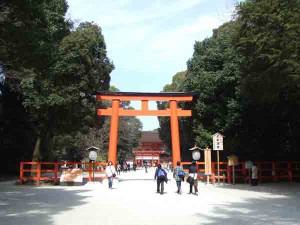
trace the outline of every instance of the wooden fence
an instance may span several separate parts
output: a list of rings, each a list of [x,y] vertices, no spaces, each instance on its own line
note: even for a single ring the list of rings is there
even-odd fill
[[[42,181],[52,181],[56,184],[59,183],[59,175],[60,175],[62,166],[70,166],[74,168],[78,167],[82,168],[84,173],[88,173],[88,177],[82,178],[89,181],[102,180],[106,178],[103,167],[104,167],[108,164],[104,162],[87,163],[83,162],[20,162],[20,184],[27,180],[36,181],[37,185]],[[258,168],[258,181],[260,182],[269,181],[276,182],[285,180],[291,182],[296,180],[300,181],[300,161],[260,161],[257,162]],[[240,162],[239,166],[235,166],[235,181],[247,183],[249,181],[250,171],[245,168],[245,162]],[[228,162],[220,162],[220,178],[226,180],[228,184],[232,183],[232,166],[228,166]],[[206,178],[204,166],[204,162],[197,162],[196,167],[199,179],[204,179]],[[210,183],[215,183],[217,178],[217,163],[212,161],[212,174],[209,178]],[[185,171],[188,171],[188,168],[191,162],[182,162],[182,165]],[[94,173],[100,173],[102,177],[93,177]]]
[[[84,173],[88,173],[88,177],[83,177],[84,180],[93,181],[98,180],[102,180],[106,178],[104,168],[108,164],[104,162],[86,163],[88,162],[20,162],[20,184],[23,184],[24,181],[36,181],[37,184],[40,184],[40,181],[52,181],[56,184],[59,183],[59,176],[63,167],[78,168],[82,168]],[[103,176],[99,177],[94,177],[94,173],[99,173]]]
[[[257,161],[258,171],[258,182],[271,181],[276,182],[286,180],[290,182],[297,180],[298,182],[300,179],[300,161]],[[245,168],[245,162],[240,162],[238,166],[235,166],[235,180],[246,183],[249,182],[251,174],[250,171]],[[228,166],[228,162],[220,162],[220,179],[226,179],[228,184],[232,183],[232,166]],[[198,179],[202,179],[206,178],[204,166],[204,162],[197,162],[196,167],[198,175]],[[211,183],[215,183],[217,178],[218,178],[217,173],[217,163],[212,161],[212,173],[210,177],[209,175],[209,180]],[[185,171],[188,171],[188,167],[192,162],[182,162],[182,165]]]

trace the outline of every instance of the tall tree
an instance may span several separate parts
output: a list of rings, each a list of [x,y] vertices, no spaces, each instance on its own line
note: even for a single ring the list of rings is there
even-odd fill
[[[0,100],[0,108],[2,108],[0,115],[0,138],[1,148],[10,154],[7,160],[17,168],[16,162],[23,160],[29,160],[28,153],[32,151],[35,124],[31,122],[31,117],[23,107],[23,96],[21,84],[24,79],[43,73],[55,62],[54,55],[56,55],[58,45],[64,36],[68,34],[72,24],[70,21],[65,20],[64,16],[67,10],[67,3],[63,0],[56,0],[50,1],[42,0],[32,1],[26,0],[22,1],[12,0],[2,0],[0,3],[0,66],[3,71],[1,77],[3,78],[1,87],[2,97]],[[15,167],[3,165],[5,169]]]
[[[81,23],[78,28],[63,39],[59,47],[56,63],[51,66],[45,75],[32,76],[22,82],[22,86],[24,91],[24,104],[34,117],[36,124],[38,137],[36,143],[34,155],[34,161],[36,156],[38,157],[43,139],[50,139],[55,135],[67,134],[75,137],[78,132],[87,133],[90,127],[95,125],[96,102],[90,96],[91,92],[98,90],[107,90],[109,86],[110,74],[114,67],[106,55],[106,48],[103,36],[101,32],[101,28],[95,24],[89,23]]]
[[[237,30],[235,40],[237,49],[241,55],[245,58],[244,62],[240,64],[241,72],[241,92],[247,102],[243,117],[244,126],[247,127],[247,135],[254,140],[248,145],[256,149],[260,156],[264,158],[272,157],[289,158],[299,156],[300,110],[300,88],[300,42],[299,38],[300,32],[300,2],[297,0],[286,1],[274,0],[253,0],[240,3],[237,8]]]
[[[214,30],[212,37],[200,42],[195,43],[193,56],[188,62],[188,74],[184,86],[187,91],[197,90],[201,93],[193,112],[193,123],[194,131],[198,145],[203,148],[208,147],[212,147],[212,134],[219,132],[223,133],[227,137],[225,149],[232,151],[236,151],[238,146],[237,133],[240,123],[240,100],[238,85],[240,75],[238,66],[241,58],[236,52],[233,47],[232,38],[232,34],[235,28],[235,22],[229,22]]]

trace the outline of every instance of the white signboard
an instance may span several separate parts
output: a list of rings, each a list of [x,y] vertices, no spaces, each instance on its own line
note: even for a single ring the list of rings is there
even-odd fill
[[[223,150],[223,135],[222,135],[218,133],[217,133],[213,135],[213,150]]]

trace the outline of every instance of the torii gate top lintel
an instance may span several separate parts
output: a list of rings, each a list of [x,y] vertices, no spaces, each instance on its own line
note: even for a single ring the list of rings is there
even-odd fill
[[[164,101],[176,100],[179,101],[192,101],[196,99],[200,93],[196,92],[157,92],[159,93],[151,92],[119,92],[101,91],[97,91],[99,92],[95,92],[91,95],[96,95],[96,99],[99,100],[112,100],[117,99],[123,101],[137,100]]]

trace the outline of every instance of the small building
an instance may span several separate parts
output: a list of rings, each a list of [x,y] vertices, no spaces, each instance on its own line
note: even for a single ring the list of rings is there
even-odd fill
[[[142,135],[138,147],[133,149],[132,153],[134,154],[134,158],[133,161],[139,166],[143,166],[144,162],[151,166],[157,166],[160,162],[160,155],[164,153],[166,148],[165,144],[162,141],[159,137],[159,135],[157,131],[142,131]]]

